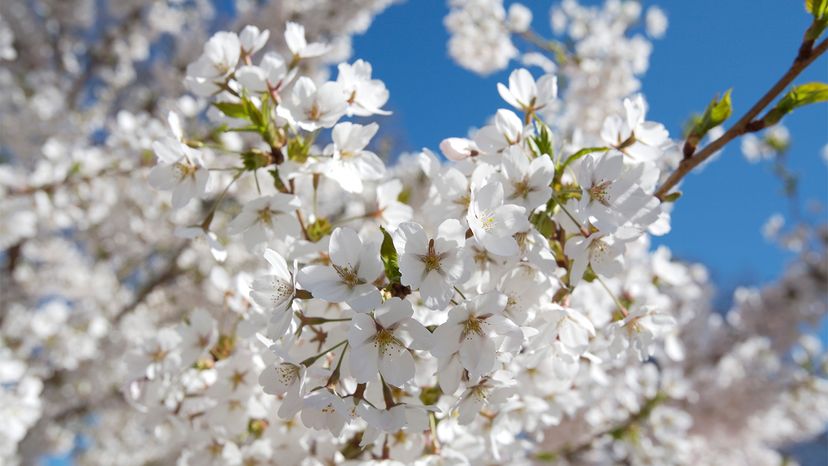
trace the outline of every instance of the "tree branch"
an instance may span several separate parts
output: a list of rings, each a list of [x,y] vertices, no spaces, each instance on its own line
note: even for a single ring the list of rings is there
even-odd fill
[[[694,168],[709,158],[732,140],[744,134],[762,129],[761,119],[754,122],[754,118],[791,84],[795,78],[828,49],[828,38],[814,48],[798,55],[787,72],[760,98],[758,102],[745,113],[734,125],[721,136],[690,157],[682,160],[676,169],[655,192],[655,196],[663,201],[671,189],[675,186]]]

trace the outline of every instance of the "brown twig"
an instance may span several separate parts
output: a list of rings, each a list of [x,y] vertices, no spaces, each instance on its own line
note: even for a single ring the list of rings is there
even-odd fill
[[[760,130],[764,127],[762,120],[754,120],[759,114],[764,109],[782,92],[792,83],[795,78],[828,49],[828,38],[814,48],[799,53],[789,69],[734,125],[721,136],[690,157],[681,161],[679,165],[655,192],[655,196],[663,201],[671,189],[679,183],[689,172],[721,149],[732,140],[744,134]]]

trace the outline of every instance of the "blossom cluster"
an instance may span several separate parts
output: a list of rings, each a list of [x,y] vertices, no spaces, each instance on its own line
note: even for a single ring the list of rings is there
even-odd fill
[[[801,324],[818,322],[826,312],[828,234],[823,227],[804,227],[775,236],[801,256],[780,281],[761,289],[738,289],[732,309],[721,315],[711,306],[712,286],[705,268],[674,259],[666,247],[651,248],[651,238],[668,233],[674,199],[661,200],[655,192],[680,161],[679,140],[647,115],[648,103],[638,87],[652,45],[631,29],[643,15],[639,3],[610,0],[601,8],[566,0],[551,14],[552,28],[569,39],[566,46],[549,44],[553,57],[519,53],[512,39],[533,37],[531,11],[516,2],[507,8],[498,0],[452,0],[445,24],[452,35],[448,51],[461,65],[483,74],[505,67],[520,56],[523,63],[493,90],[503,101],[483,127],[444,139],[438,148],[393,156],[383,150],[381,125],[389,112],[389,90],[368,61],[347,59],[348,38],[388,2],[353,1],[344,9],[339,2],[239,4],[240,23],[184,49],[164,103],[150,114],[138,109],[117,111],[100,146],[55,135],[38,147],[43,159],[0,167],[0,247],[9,273],[0,276],[5,294],[0,321],[0,461],[29,461],[46,452],[74,452],[87,464],[479,464],[612,464],[777,464],[778,446],[807,439],[823,430],[828,416],[828,359],[815,338],[801,335]],[[160,0],[148,11],[156,30],[173,30],[172,13],[196,24],[199,14]],[[17,88],[5,110],[28,98],[47,123],[67,110]],[[0,18],[0,59],[18,60],[18,37]],[[660,9],[645,13],[647,35],[660,38],[667,24]],[[93,122],[119,101],[114,92],[99,96],[88,118]],[[763,153],[779,129],[746,143],[746,153]],[[128,89],[129,78],[107,70],[109,85]],[[260,22],[267,11],[281,11],[279,25]],[[29,138],[11,139],[8,151],[19,152]],[[143,96],[149,91],[137,86],[124,95]],[[148,55],[136,52],[131,70]]]

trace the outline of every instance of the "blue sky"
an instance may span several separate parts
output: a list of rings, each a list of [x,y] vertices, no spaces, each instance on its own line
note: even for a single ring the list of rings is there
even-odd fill
[[[735,118],[741,115],[788,69],[810,20],[800,0],[696,0],[686,1],[643,2],[645,6],[656,3],[666,11],[671,24],[664,39],[656,40],[649,70],[643,80],[643,90],[651,106],[648,118],[664,123],[672,134],[679,134],[682,124],[692,112],[701,112],[711,98],[732,86]],[[498,108],[507,106],[496,93],[496,83],[507,80],[508,70],[483,78],[456,66],[448,56],[446,48],[448,36],[442,22],[447,10],[444,0],[411,0],[382,12],[366,34],[354,39],[354,58],[364,58],[373,64],[375,76],[384,80],[391,93],[388,106],[395,114],[383,126],[390,126],[404,149],[435,148],[444,137],[465,135],[470,127],[479,125]],[[701,174],[691,175],[682,186],[685,195],[678,203],[673,215],[673,232],[655,242],[668,245],[677,257],[706,264],[723,294],[724,303],[735,285],[766,283],[778,277],[791,257],[763,239],[760,228],[775,211],[788,215],[789,203],[781,194],[781,184],[773,174],[769,163],[751,164],[744,160],[737,143],[732,143],[714,163],[708,165]],[[784,121],[793,135],[788,165],[800,176],[800,198],[828,202],[828,170],[819,153],[828,140],[828,113],[824,104],[801,109]],[[533,27],[544,34],[549,32],[548,10],[553,1],[522,1],[535,12]],[[828,61],[824,56],[799,78],[797,83],[828,80]]]

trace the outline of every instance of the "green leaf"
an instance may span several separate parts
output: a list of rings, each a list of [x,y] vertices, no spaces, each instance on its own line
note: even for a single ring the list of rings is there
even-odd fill
[[[543,236],[547,238],[551,237],[555,230],[555,224],[549,215],[545,212],[539,212],[530,217],[530,221]]]
[[[546,155],[550,157],[554,157],[554,147],[553,149],[551,134],[546,125],[541,125],[540,130],[538,135],[534,137],[534,141],[538,151],[538,156]]]
[[[287,187],[286,187],[281,179],[278,169],[274,168],[275,169],[268,170],[268,172],[274,180],[274,185],[279,192],[283,193],[287,193],[288,191]]]
[[[257,149],[252,149],[241,154],[243,165],[247,171],[252,171],[266,166],[271,163],[271,156]]]
[[[261,111],[256,107],[250,99],[243,97],[242,99],[249,121],[258,128],[260,132],[264,132],[267,128],[267,124],[263,116]]]
[[[439,386],[435,386],[431,387],[424,387],[421,392],[419,396],[422,403],[427,406],[436,404],[442,394],[442,392]]]
[[[731,93],[732,89],[728,89],[724,94],[720,100],[714,99],[710,104],[703,115],[702,119],[707,121],[711,128],[719,125],[728,119],[732,113]]]
[[[692,119],[692,126],[687,136],[684,148],[684,154],[685,158],[692,156],[698,144],[705,135],[713,128],[720,125],[729,118],[732,114],[731,89],[728,89],[721,98],[714,98],[708,105],[703,115]]]
[[[731,89],[728,89],[721,98],[714,98],[709,104],[701,118],[691,130],[690,134],[700,139],[711,129],[720,125],[732,115]]]
[[[819,82],[813,82],[794,87],[784,96],[777,102],[776,106],[763,117],[766,126],[770,126],[775,124],[787,114],[799,107],[814,103],[828,101],[828,84]]]
[[[391,236],[383,227],[379,227],[383,234],[383,239],[380,250],[381,256],[385,271],[385,274],[391,283],[400,283],[401,274],[399,270],[398,261],[398,255]]]
[[[224,114],[229,117],[234,118],[244,119],[248,119],[248,116],[245,105],[242,103],[228,102],[216,102],[212,104]]]
[[[814,18],[818,21],[823,19],[828,13],[828,0],[806,0],[805,5],[806,11],[812,14]]]
[[[332,232],[333,228],[331,224],[327,218],[321,217],[312,223],[307,227],[307,231],[309,238],[312,242],[317,242]]]
[[[225,132],[259,132],[259,128],[257,126],[253,125],[247,125],[249,126],[230,128],[226,128]]]
[[[308,158],[312,144],[312,140],[309,138],[306,140],[300,136],[297,135],[288,142],[287,153],[289,159],[298,163],[304,163]]]
[[[567,157],[563,164],[561,166],[559,170],[561,172],[573,162],[591,153],[606,151],[610,149],[606,147],[590,147],[588,148],[584,148],[571,155]]]

